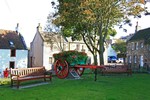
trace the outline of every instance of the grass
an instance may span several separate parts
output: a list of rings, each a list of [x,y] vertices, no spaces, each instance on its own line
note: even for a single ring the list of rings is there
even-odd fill
[[[7,85],[0,86],[0,100],[150,100],[150,94],[149,96],[150,90],[150,74],[134,74],[131,76],[122,75],[104,76],[98,75],[98,79],[95,83],[94,79],[94,75],[92,74],[84,74],[80,80],[60,79],[56,78],[58,77],[53,77],[52,83],[45,85],[38,86],[30,88],[20,89],[19,90],[10,88],[10,87],[11,86]]]

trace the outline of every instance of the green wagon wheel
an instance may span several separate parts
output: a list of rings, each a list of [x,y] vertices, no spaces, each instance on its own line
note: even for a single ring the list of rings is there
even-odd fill
[[[79,76],[81,76],[83,73],[85,68],[75,68],[75,69]]]
[[[63,79],[67,77],[69,72],[69,70],[68,63],[65,61],[61,60],[57,60],[54,65],[54,69],[56,74],[58,78]]]

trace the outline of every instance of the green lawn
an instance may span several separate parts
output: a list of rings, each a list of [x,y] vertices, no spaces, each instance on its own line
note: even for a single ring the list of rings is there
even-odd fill
[[[0,86],[0,100],[150,100],[150,74],[134,74],[131,76],[122,75],[104,76],[98,75],[98,79],[95,83],[94,79],[94,75],[92,74],[84,74],[80,80],[60,79],[56,78],[58,77],[53,77],[52,83],[45,85],[38,86],[30,88],[20,89],[19,90],[10,88],[10,86],[6,85]]]

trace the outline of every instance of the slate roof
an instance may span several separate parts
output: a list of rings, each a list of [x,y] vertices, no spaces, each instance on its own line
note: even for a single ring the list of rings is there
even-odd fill
[[[40,32],[40,34],[44,42],[49,42],[56,41],[56,37],[57,38],[61,36],[58,34],[46,32]],[[64,36],[64,38],[63,37],[61,41],[64,41],[65,38],[66,43],[67,41],[67,40]]]
[[[0,29],[0,49],[9,49],[13,48],[18,49],[23,49],[27,50],[27,48],[23,37],[20,33],[19,35],[16,31],[7,30],[4,30]]]
[[[40,32],[40,34],[42,38],[46,43],[47,39],[48,41],[49,39],[50,38],[54,35],[47,32]]]
[[[140,30],[131,37],[128,42],[136,41],[143,40],[145,41],[145,44],[146,42],[147,44],[150,39],[150,28],[145,28],[147,29]]]

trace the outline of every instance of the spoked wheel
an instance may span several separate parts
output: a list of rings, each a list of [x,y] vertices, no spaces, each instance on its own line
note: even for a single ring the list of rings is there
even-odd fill
[[[81,76],[83,74],[84,70],[84,68],[75,68],[75,69],[79,76]]]
[[[67,77],[69,72],[68,63],[65,61],[61,60],[57,60],[55,63],[54,68],[56,74],[58,78],[62,79]]]

